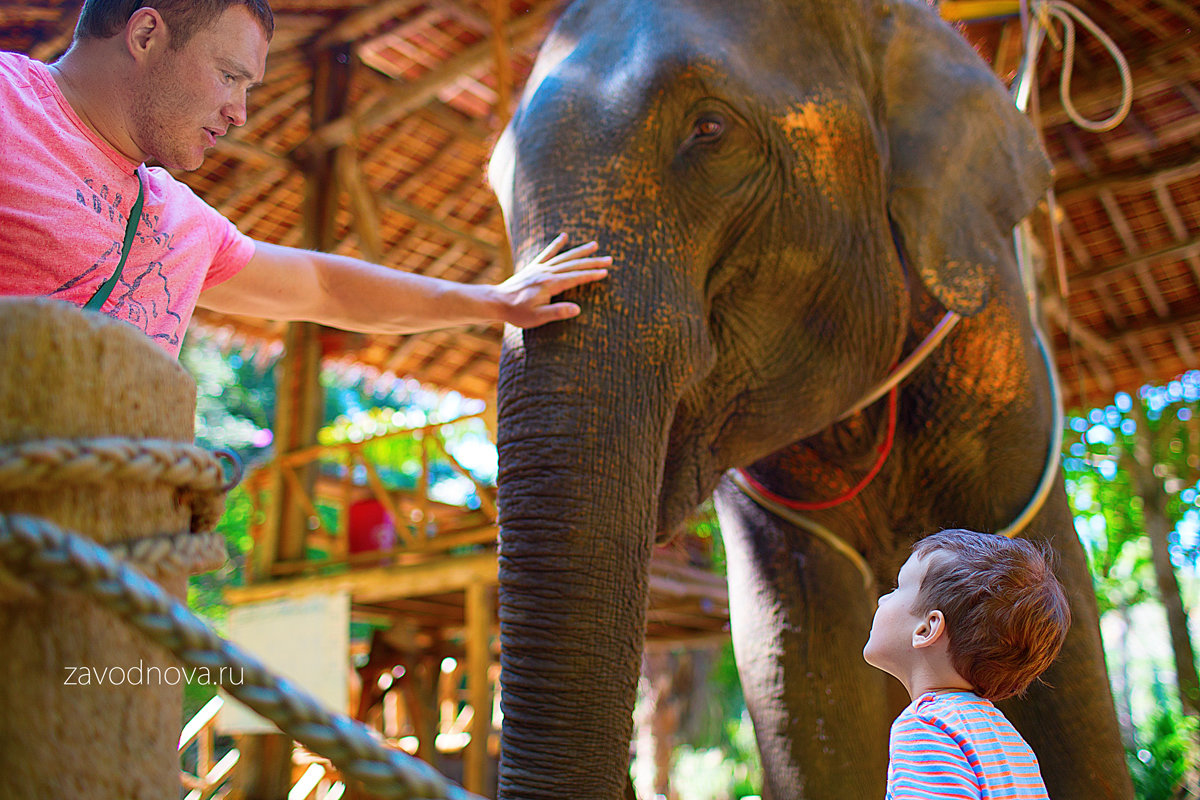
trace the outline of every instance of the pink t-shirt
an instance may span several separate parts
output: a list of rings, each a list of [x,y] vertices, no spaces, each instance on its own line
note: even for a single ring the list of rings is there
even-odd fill
[[[102,308],[102,312],[135,325],[173,356],[177,355],[201,290],[232,277],[252,258],[255,243],[164,169],[136,164],[110,146],[82,122],[64,98],[45,64],[15,53],[0,54],[0,296],[48,296],[83,306],[113,273],[120,259],[127,219],[139,191],[135,169],[144,183],[145,200],[137,231],[120,279]]]

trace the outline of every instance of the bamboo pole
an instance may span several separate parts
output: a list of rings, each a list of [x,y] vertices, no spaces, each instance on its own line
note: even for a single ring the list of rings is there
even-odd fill
[[[474,712],[470,725],[470,740],[464,755],[464,788],[479,795],[488,794],[488,740],[491,731],[492,687],[488,677],[491,660],[490,646],[493,623],[493,585],[478,581],[469,585],[466,590],[466,619],[467,681],[468,701]]]

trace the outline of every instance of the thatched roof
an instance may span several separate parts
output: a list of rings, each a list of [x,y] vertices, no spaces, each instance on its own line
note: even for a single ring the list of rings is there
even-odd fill
[[[277,30],[269,58],[266,85],[252,94],[250,122],[221,142],[200,170],[181,177],[254,238],[291,245],[304,245],[305,169],[321,154],[341,153],[333,169],[341,189],[333,239],[337,252],[372,257],[404,270],[462,280],[498,281],[510,270],[498,207],[484,181],[484,164],[500,125],[496,107],[513,101],[558,5],[554,0],[384,0],[369,5],[340,0],[276,0]],[[1189,0],[1079,0],[1078,5],[1115,39],[1132,66],[1135,96],[1129,119],[1110,133],[1091,134],[1070,124],[1056,90],[1062,58],[1052,50],[1042,59],[1040,121],[1057,173],[1056,184],[1069,295],[1064,301],[1047,291],[1048,317],[1067,396],[1100,403],[1114,391],[1169,378],[1200,363],[1200,160],[1200,15]],[[500,330],[494,327],[407,336],[328,336],[326,356],[485,398],[494,391]],[[0,46],[52,61],[68,44],[79,0],[25,0],[0,3]],[[1093,37],[1080,35],[1073,92],[1081,113],[1102,117],[1115,107],[1121,86],[1117,73]],[[1018,66],[1020,35],[1016,19],[966,24],[962,29],[1007,80]],[[239,341],[279,341],[280,323],[199,312],[196,324]],[[314,127],[314,81],[329,88],[317,92],[316,113],[326,120]],[[1038,228],[1051,251],[1044,214]]]

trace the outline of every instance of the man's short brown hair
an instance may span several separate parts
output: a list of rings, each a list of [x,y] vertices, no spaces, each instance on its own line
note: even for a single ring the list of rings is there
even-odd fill
[[[938,532],[915,543],[912,554],[925,560],[928,566],[913,612],[920,616],[939,609],[945,618],[951,662],[956,671],[973,686],[979,695],[994,701],[1023,693],[1032,681],[1048,668],[1060,651],[1072,620],[1065,592],[1054,574],[1052,554],[1027,540],[958,529]]]
[[[92,38],[107,39],[120,33],[132,15],[142,7],[151,7],[159,12],[166,24],[170,35],[170,48],[177,49],[183,47],[195,33],[214,21],[230,6],[244,5],[260,24],[269,41],[274,32],[274,19],[268,0],[84,0],[74,35],[76,40]]]

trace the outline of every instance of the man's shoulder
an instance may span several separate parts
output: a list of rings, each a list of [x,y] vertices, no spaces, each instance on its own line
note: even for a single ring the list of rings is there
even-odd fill
[[[160,166],[143,166],[142,171],[143,178],[146,182],[147,198],[148,203],[159,202],[175,206],[186,206],[197,211],[215,211],[188,184],[174,176],[171,172]]]
[[[35,64],[41,63],[20,53],[7,51],[0,51],[0,80],[5,84],[20,88],[31,88],[33,83]]]

